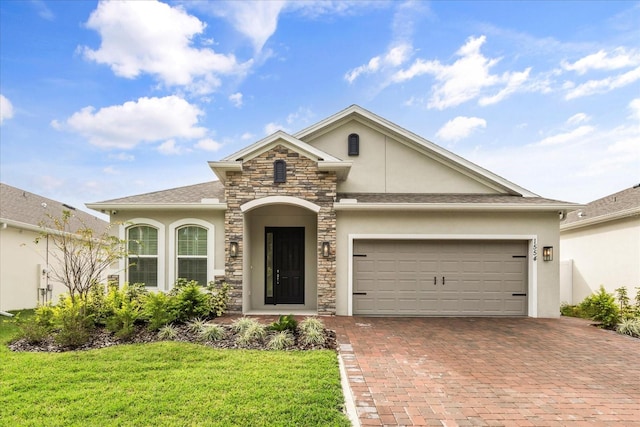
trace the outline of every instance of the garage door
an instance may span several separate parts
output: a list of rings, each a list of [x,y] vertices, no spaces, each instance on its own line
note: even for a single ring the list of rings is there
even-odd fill
[[[353,313],[361,315],[418,316],[522,316],[527,314],[527,241],[468,241],[356,240],[354,244],[354,268]]]

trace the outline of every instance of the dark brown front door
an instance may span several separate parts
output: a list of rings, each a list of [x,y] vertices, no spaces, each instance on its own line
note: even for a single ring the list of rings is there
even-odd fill
[[[304,227],[267,227],[265,233],[265,304],[304,304],[304,266],[305,258],[304,254],[305,232]]]

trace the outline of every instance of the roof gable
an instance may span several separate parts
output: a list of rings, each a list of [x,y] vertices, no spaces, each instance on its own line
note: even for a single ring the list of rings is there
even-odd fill
[[[566,230],[594,225],[623,218],[635,216],[640,216],[640,184],[635,186],[609,195],[586,204],[583,208],[569,213],[566,218],[561,224],[561,229]]]
[[[209,162],[209,166],[220,180],[225,183],[227,172],[236,171],[241,171],[243,163],[249,161],[278,146],[282,146],[311,160],[318,163],[318,167],[322,170],[331,171],[336,171],[340,179],[345,179],[351,166],[351,162],[345,161],[333,156],[282,131],[278,131],[273,134],[247,147],[228,156],[221,161]]]
[[[422,155],[474,180],[487,187],[493,189],[497,192],[528,197],[538,197],[536,194],[505,179],[451,152],[361,107],[357,105],[353,105],[295,134],[294,137],[304,141],[311,145],[323,136],[348,123],[354,121],[373,129]]]

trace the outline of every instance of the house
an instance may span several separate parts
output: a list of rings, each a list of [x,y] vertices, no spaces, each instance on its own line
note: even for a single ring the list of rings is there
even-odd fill
[[[640,287],[640,184],[588,203],[584,208],[569,213],[560,226],[560,239],[562,267],[566,274],[562,274],[561,301],[576,305],[593,292],[598,290],[602,284],[609,293],[615,293],[615,289],[626,286],[631,298],[637,293],[635,287]]]
[[[559,244],[559,216],[579,205],[542,198],[360,107],[355,104],[293,135],[279,131],[221,160],[208,163],[217,181],[86,205],[127,224],[120,227],[120,236],[130,241],[130,249],[138,254],[120,265],[135,264],[121,275],[120,281],[144,281],[151,289],[168,290],[179,276],[203,281],[224,280],[232,287],[232,309],[246,313],[310,313],[322,315],[433,316],[559,316],[559,264],[550,254]],[[545,250],[550,261],[541,260]]]
[[[41,225],[48,215],[58,219],[65,210],[71,212],[89,227],[98,232],[103,232],[108,226],[107,222],[71,206],[5,184],[0,182],[0,311],[4,311],[34,308],[40,303],[56,302],[58,296],[67,290],[64,286],[50,278],[49,270],[56,261],[54,245],[45,236],[37,245],[35,241],[44,230]]]

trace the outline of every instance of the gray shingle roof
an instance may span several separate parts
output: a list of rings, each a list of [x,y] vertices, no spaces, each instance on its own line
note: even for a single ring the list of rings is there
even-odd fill
[[[43,222],[47,220],[47,215],[51,215],[55,218],[60,216],[64,210],[70,211],[87,226],[98,233],[103,232],[108,226],[108,222],[90,214],[59,202],[0,182],[0,220],[8,220],[26,224],[37,227]]]
[[[511,195],[489,194],[423,194],[419,193],[415,194],[383,193],[339,193],[337,196],[338,200],[343,199],[356,199],[360,203],[402,203],[443,204],[511,204],[534,205],[565,204],[568,203],[540,197],[524,197]]]
[[[584,208],[569,213],[561,225],[576,224],[581,221],[589,221],[599,217],[612,216],[617,213],[630,210],[636,208],[640,208],[640,183],[638,185],[604,197],[588,203]]]
[[[96,204],[142,204],[146,203],[153,204],[167,204],[200,203],[202,199],[208,198],[211,199],[218,199],[222,203],[224,200],[224,186],[218,181],[211,181],[209,182],[153,192],[99,202]]]

